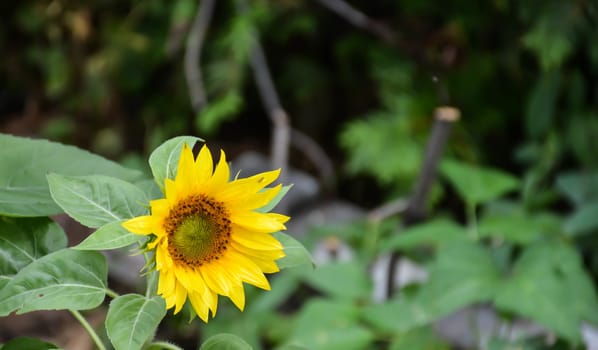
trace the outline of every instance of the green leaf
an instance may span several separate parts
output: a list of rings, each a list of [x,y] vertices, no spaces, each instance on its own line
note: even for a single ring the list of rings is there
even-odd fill
[[[363,312],[363,318],[377,329],[383,332],[394,333],[403,333],[420,326],[428,324],[436,318],[429,305],[423,304],[418,300],[416,296],[409,295],[405,296],[401,295],[398,299],[394,299],[384,303],[371,305],[364,307]]]
[[[99,175],[81,176],[66,176],[55,174],[48,174],[48,181],[52,197],[65,212],[79,222],[88,227],[97,228],[109,223],[147,214],[147,210],[144,206],[149,202],[144,193],[137,187],[128,182],[111,177]]]
[[[444,219],[436,219],[425,223],[412,226],[394,235],[381,244],[383,251],[389,251],[398,249],[407,250],[424,245],[430,245],[437,246],[444,243],[459,240],[468,240],[467,235],[464,228],[450,220]]]
[[[430,275],[428,281],[420,287],[418,301],[429,308],[430,312],[436,317],[442,317],[467,305],[492,299],[501,281],[500,271],[489,250],[483,246],[472,242],[464,241],[456,241],[443,245],[438,249],[437,258],[430,267]]]
[[[84,310],[94,308],[101,304],[105,296],[107,269],[105,257],[99,252],[63,249],[45,256],[24,267],[0,292],[0,316],[5,316],[14,311],[19,314],[39,310],[57,310],[61,309]]]
[[[42,341],[38,339],[27,337],[19,337],[11,340],[3,345],[4,346],[0,345],[1,350],[49,350],[60,349],[57,346],[47,342]]]
[[[210,102],[197,116],[195,122],[199,130],[206,133],[211,134],[216,131],[221,123],[227,120],[234,118],[241,110],[243,106],[243,99],[238,90],[229,90],[222,96]]]
[[[469,204],[475,205],[482,204],[495,199],[519,187],[519,180],[511,175],[498,170],[488,168],[484,168],[459,162],[452,160],[444,160],[441,165],[441,170],[462,198]]]
[[[517,244],[526,245],[538,240],[548,235],[557,235],[560,230],[560,222],[559,218],[549,214],[541,215],[528,215],[517,213],[508,213],[510,214],[487,215],[481,219],[478,228],[480,237],[493,237]]]
[[[344,263],[332,263],[320,266],[316,269],[305,273],[304,278],[309,285],[336,299],[366,299],[371,295],[372,285],[370,280],[363,266],[356,261]]]
[[[503,311],[507,311],[530,318],[536,322],[552,330],[569,341],[576,342],[581,341],[580,327],[583,320],[589,321],[595,324],[598,322],[598,299],[591,279],[583,269],[580,256],[576,250],[563,242],[540,242],[528,247],[514,265],[512,276],[498,290],[495,300],[496,307]]]
[[[164,190],[164,182],[166,178],[174,179],[176,175],[180,154],[184,143],[193,148],[196,142],[203,142],[203,140],[197,137],[191,136],[180,136],[168,140],[163,143],[153,151],[149,158],[149,164],[156,183],[163,192]]]
[[[451,348],[439,338],[431,327],[423,327],[414,329],[404,333],[396,335],[390,345],[389,350],[450,350]]]
[[[251,350],[253,349],[249,344],[239,337],[235,335],[231,334],[222,333],[213,336],[208,339],[201,345],[200,350]]]
[[[545,72],[538,80],[532,91],[528,101],[526,112],[526,123],[528,135],[538,138],[546,134],[553,125],[553,118],[555,113],[557,100],[559,95],[561,76],[559,71]]]
[[[0,277],[0,289],[4,285],[23,268],[46,255],[50,253],[67,247],[67,238],[61,227],[48,218],[14,218],[0,217]]]
[[[270,212],[284,197],[291,188],[294,185],[288,185],[282,187],[276,197],[269,203],[263,207],[256,210],[256,211],[264,213]]]
[[[343,303],[321,299],[310,299],[303,307],[297,317],[294,330],[287,344],[301,346],[311,349],[342,350],[367,349],[373,339],[373,335],[370,330],[362,326],[358,325],[359,311],[358,307],[350,303]]]
[[[301,243],[289,235],[281,232],[277,232],[272,235],[284,246],[285,257],[282,258],[276,261],[279,268],[282,269],[294,267],[302,265],[311,264],[311,266],[315,267],[315,264],[311,255]]]
[[[155,296],[149,299],[139,294],[126,294],[118,297],[111,301],[105,321],[106,329],[109,338],[116,350],[132,350],[141,349],[147,340],[151,338],[162,319],[166,314],[166,305],[164,299],[159,296]]]
[[[86,239],[72,249],[85,250],[107,250],[125,247],[145,239],[144,236],[128,232],[122,225],[122,221],[115,221],[104,225],[86,238]]]
[[[113,176],[125,180],[133,180],[140,177],[141,173],[121,166],[113,162],[99,156],[77,148],[43,140],[36,140],[0,134],[0,198],[0,215],[29,217],[54,215],[60,213],[61,209],[51,198],[45,174],[52,173],[58,173],[68,175],[87,175],[92,174]]]
[[[580,235],[592,232],[598,229],[598,201],[595,201],[581,206],[570,216],[565,221],[563,227],[564,231],[570,235]]]

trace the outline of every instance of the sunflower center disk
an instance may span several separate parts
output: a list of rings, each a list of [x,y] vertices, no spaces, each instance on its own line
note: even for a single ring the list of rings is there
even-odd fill
[[[169,252],[175,261],[191,267],[196,267],[219,258],[225,251],[228,245],[231,231],[229,216],[222,204],[202,195],[188,197],[178,202],[171,210],[164,223],[169,239]]]

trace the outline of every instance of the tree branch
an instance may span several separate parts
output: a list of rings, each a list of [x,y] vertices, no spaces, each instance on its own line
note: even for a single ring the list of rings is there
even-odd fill
[[[291,128],[291,142],[292,146],[304,153],[309,160],[316,168],[323,184],[329,188],[334,187],[335,181],[335,175],[333,163],[322,148],[310,137],[297,129]]]
[[[191,104],[193,109],[197,115],[207,103],[206,93],[204,88],[200,66],[201,62],[201,51],[207,30],[211,20],[215,3],[215,0],[200,0],[196,16],[188,35],[186,48],[184,58],[185,75],[187,82]]]
[[[426,152],[420,175],[417,180],[414,191],[409,201],[407,208],[405,212],[403,226],[408,227],[422,221],[425,217],[426,211],[425,202],[436,176],[438,164],[441,158],[447,140],[450,134],[452,126],[460,117],[460,113],[458,109],[451,107],[438,107],[435,112],[435,119],[430,136],[427,143]],[[387,278],[387,297],[389,298],[393,295],[395,287],[394,283],[397,265],[398,260],[400,256],[396,251],[391,256]]]
[[[385,41],[392,44],[396,42],[396,34],[385,25],[384,24],[374,20],[342,0],[317,0],[323,5],[356,27],[366,30],[379,37]]]

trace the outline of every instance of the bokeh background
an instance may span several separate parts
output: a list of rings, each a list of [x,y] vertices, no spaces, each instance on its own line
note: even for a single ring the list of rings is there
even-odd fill
[[[294,342],[315,349],[431,349],[484,348],[567,349],[592,347],[593,322],[597,322],[598,226],[598,3],[590,0],[469,1],[359,0],[119,0],[29,0],[0,2],[0,132],[69,143],[147,172],[146,156],[165,139],[187,133],[204,138],[213,150],[223,148],[244,175],[283,164],[285,181],[296,184],[280,209],[294,217],[288,231],[308,246],[319,266],[316,277],[305,277],[308,272],[282,274],[268,298],[253,290],[257,311],[240,314],[227,304],[207,327],[175,316],[165,320],[158,335],[194,349],[208,335],[222,330],[240,335],[256,348],[268,349]],[[473,208],[473,215],[483,220],[490,213],[500,212],[498,228],[475,242],[500,266],[501,279],[518,273],[518,264],[530,249],[546,248],[536,262],[550,270],[524,281],[508,303],[485,294],[467,298],[468,279],[448,267],[441,275],[455,278],[437,298],[455,292],[454,307],[432,312],[423,307],[423,320],[406,298],[426,286],[427,272],[453,259],[428,241],[416,247],[394,244],[401,252],[401,291],[394,297],[396,317],[374,308],[384,304],[385,241],[401,234],[406,204],[420,173],[436,107],[448,105],[462,112],[442,153],[447,157],[481,168],[499,169],[518,181],[516,189]],[[427,198],[427,218],[448,218],[464,228],[474,224],[468,202],[448,170],[442,170]],[[21,318],[0,330],[3,341],[18,335],[40,334],[70,348],[84,349],[60,331],[69,325],[69,317],[42,315],[34,320]],[[525,225],[538,216],[547,217],[532,240],[508,237],[530,229]],[[72,241],[82,240],[82,229],[60,217],[56,219],[69,227]],[[568,290],[583,290],[584,297],[539,282],[550,280]],[[261,78],[270,77],[272,89],[263,89]],[[430,235],[441,236],[448,228],[440,225]],[[124,289],[134,287],[114,276]],[[573,270],[558,270],[563,265],[575,265]],[[101,328],[101,309],[95,323]]]

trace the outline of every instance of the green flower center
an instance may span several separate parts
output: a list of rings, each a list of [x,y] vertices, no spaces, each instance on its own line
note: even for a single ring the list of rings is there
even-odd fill
[[[164,227],[168,235],[169,242],[168,250],[175,263],[180,263],[193,268],[217,259],[226,251],[229,242],[231,227],[228,213],[224,208],[223,204],[203,195],[193,195],[180,201],[172,207],[164,222]]]

